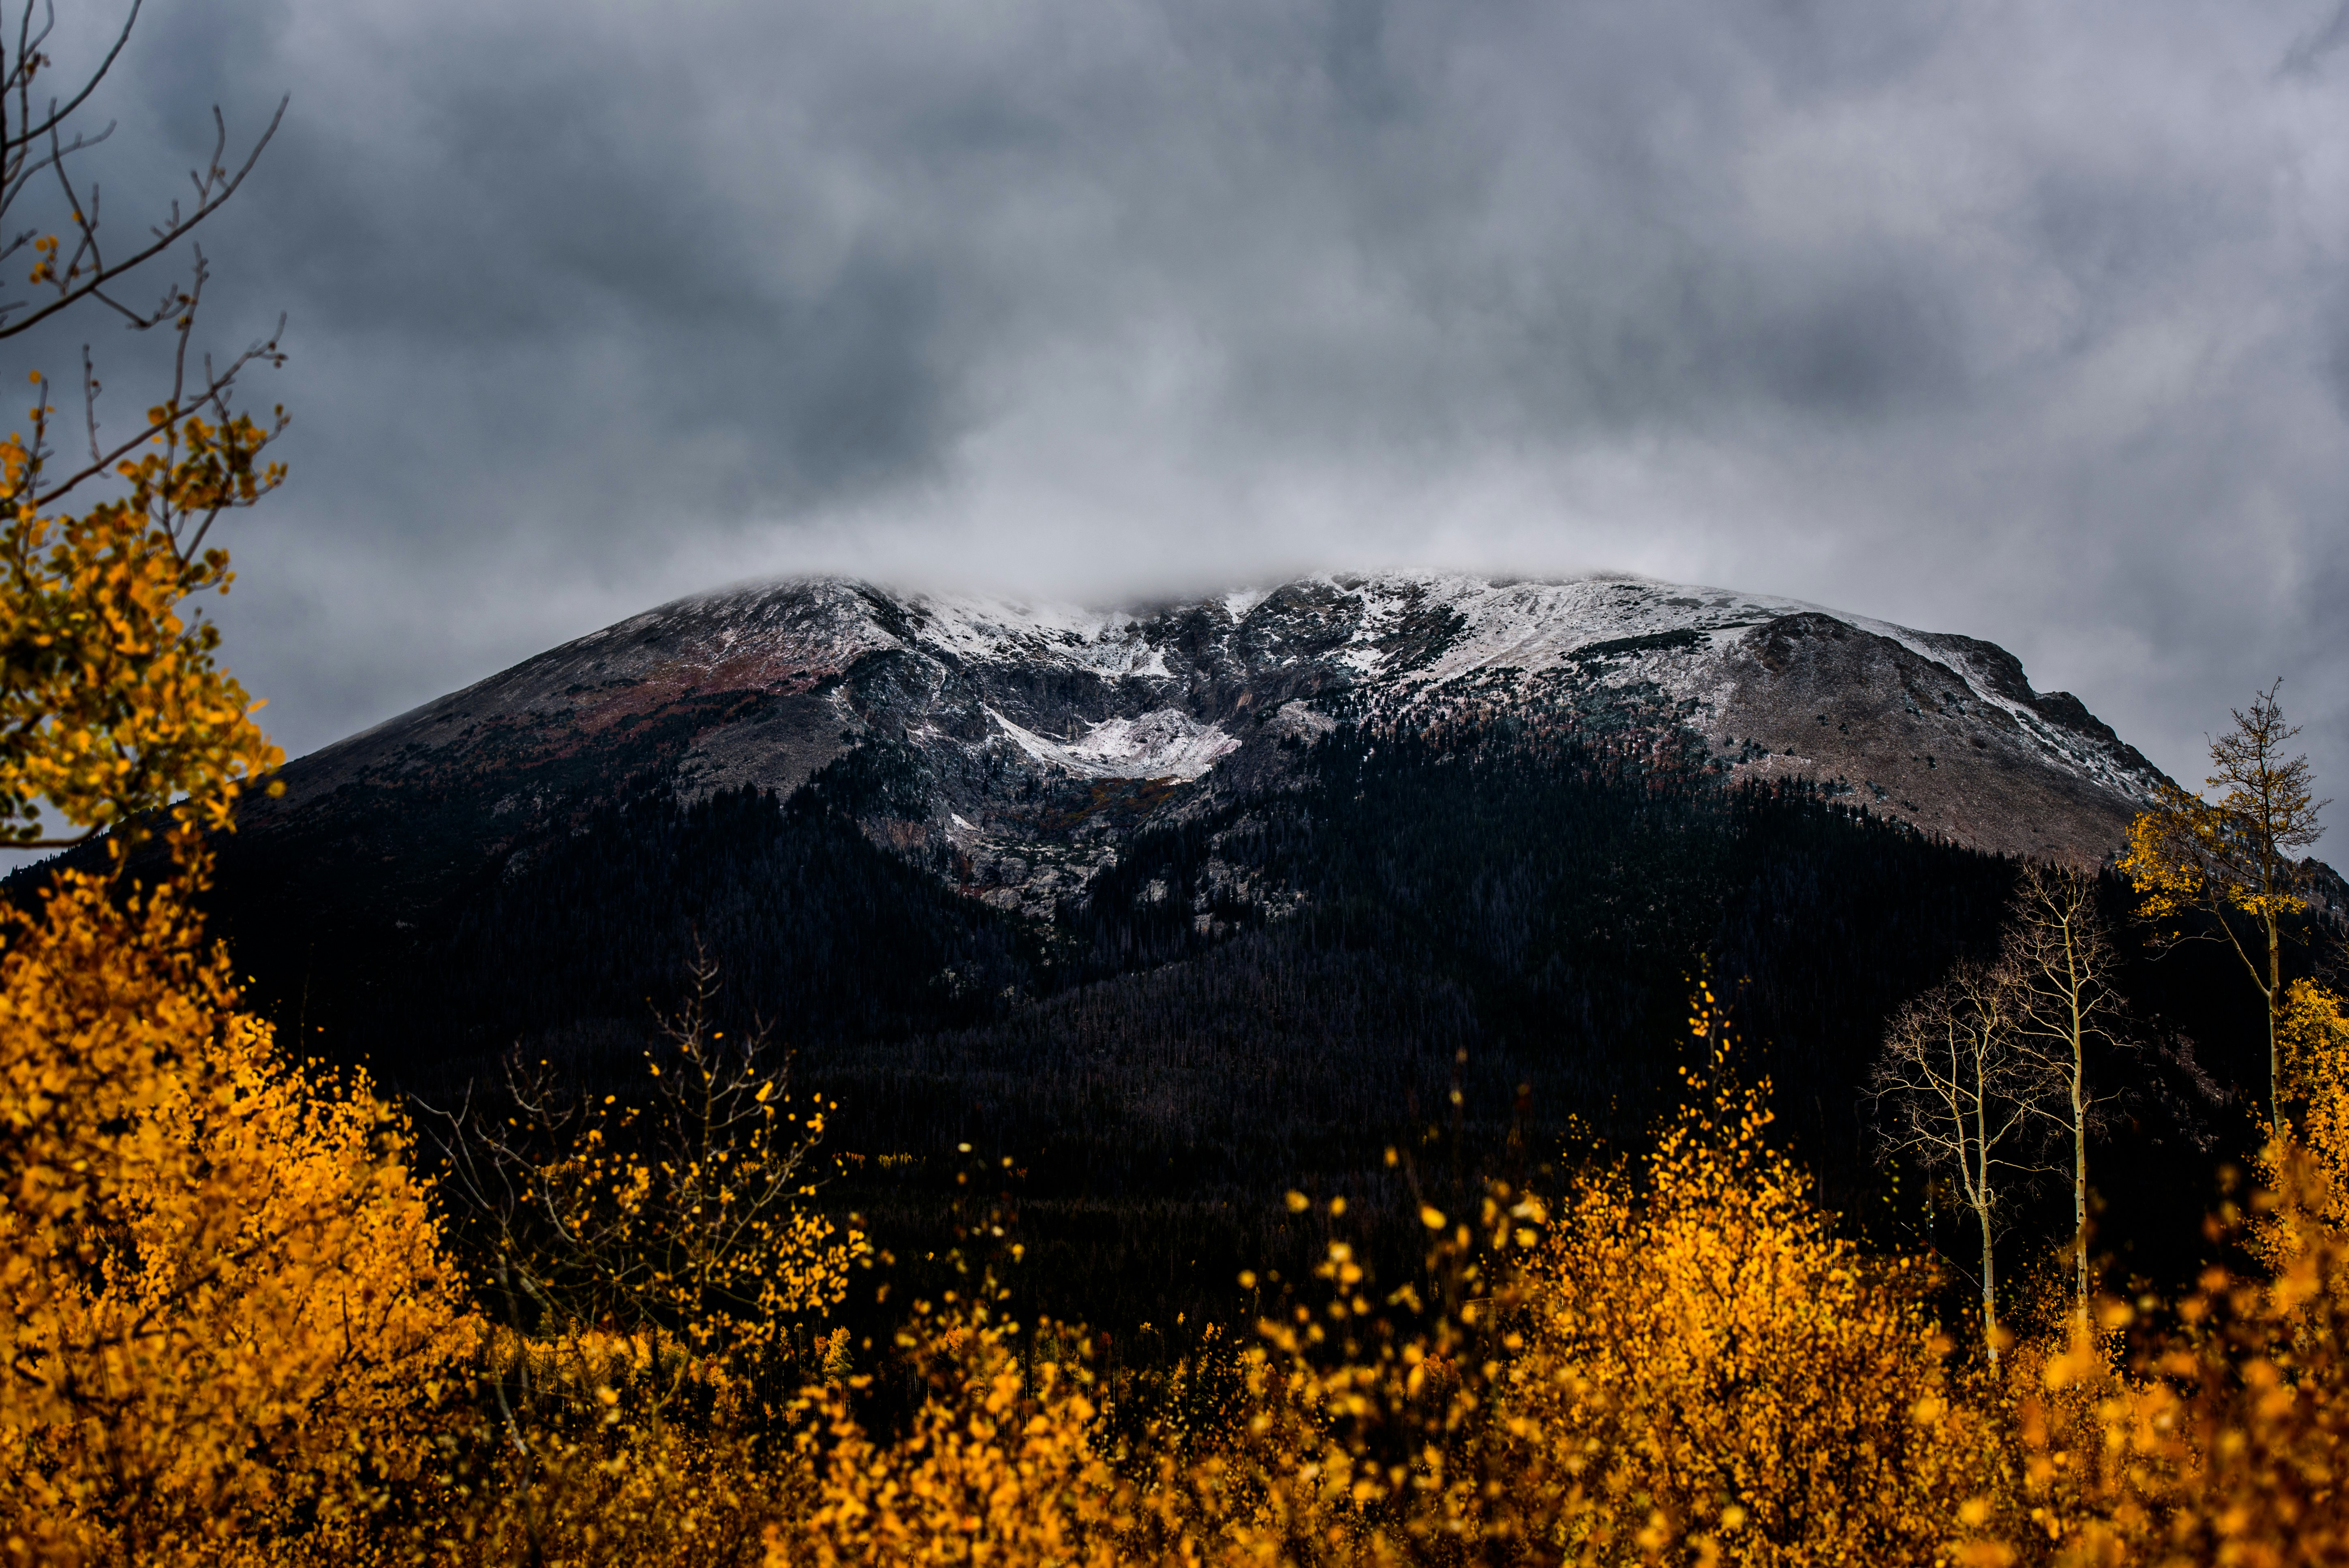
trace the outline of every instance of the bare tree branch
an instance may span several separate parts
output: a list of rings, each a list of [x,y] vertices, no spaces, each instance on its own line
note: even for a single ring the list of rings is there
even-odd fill
[[[2089,1051],[2123,1043],[2125,1006],[2117,988],[2118,962],[2091,877],[2068,867],[2035,863],[2024,870],[2011,904],[2003,945],[2003,968],[2015,977],[2016,1049],[2031,1065],[2044,1091],[2031,1109],[2051,1119],[2071,1144],[2075,1233],[2075,1310],[2082,1332],[2088,1329],[2092,1297],[2088,1245],[2088,1138],[2105,1099],[2091,1088],[2087,1072]]]
[[[29,168],[0,169],[0,222],[21,191],[23,180],[45,168],[56,173],[77,238],[73,251],[60,260],[51,242],[49,258],[35,269],[32,282],[52,286],[56,296],[38,306],[0,300],[0,339],[16,335],[93,294],[142,331],[170,320],[176,307],[168,290],[162,303],[150,312],[139,312],[103,292],[107,286],[171,248],[233,196],[281,126],[291,100],[285,97],[241,165],[232,172],[217,160],[225,151],[225,119],[214,108],[219,135],[212,163],[190,174],[198,196],[193,209],[183,211],[174,201],[163,220],[151,227],[150,241],[126,256],[107,260],[99,237],[97,191],[85,204],[71,181],[66,160],[107,135],[62,143],[60,130],[51,129],[49,155]]]
[[[54,63],[43,51],[57,25],[52,0],[22,0],[9,38],[0,36],[0,228],[16,230],[0,246],[0,263],[29,246],[39,257],[25,281],[48,296],[37,302],[0,297],[0,339],[16,336],[87,300],[104,307],[137,332],[169,325],[175,335],[171,392],[140,429],[108,443],[97,413],[100,381],[88,344],[83,346],[84,427],[88,459],[60,477],[45,471],[47,407],[36,409],[29,469],[9,496],[12,504],[47,508],[76,488],[114,471],[151,442],[178,457],[185,422],[203,419],[223,428],[236,419],[228,398],[239,374],[255,363],[282,364],[282,329],[217,366],[206,355],[200,378],[190,378],[191,340],[209,273],[202,249],[193,249],[185,273],[163,285],[150,305],[135,305],[122,298],[119,285],[174,247],[233,197],[283,124],[291,98],[282,98],[261,134],[239,160],[232,160],[226,116],[213,106],[214,141],[202,165],[189,170],[192,199],[171,201],[143,239],[115,254],[105,241],[100,188],[77,176],[75,160],[112,135],[112,122],[91,132],[75,131],[71,124],[117,64],[143,11],[143,0],[132,0],[103,56],[71,92],[36,107],[36,89]],[[222,505],[185,505],[167,489],[156,521],[168,533],[184,566],[196,559]],[[244,482],[253,456],[285,428],[282,412],[257,441],[232,440],[231,504],[247,504],[255,492]],[[18,225],[15,215],[45,177],[63,211],[57,230]]]
[[[454,1113],[425,1108],[448,1171],[447,1187],[469,1213],[512,1322],[543,1344],[585,1328],[607,1328],[649,1343],[657,1404],[675,1395],[684,1362],[657,1354],[665,1341],[692,1358],[785,1355],[790,1320],[823,1307],[839,1270],[864,1247],[860,1237],[833,1242],[833,1226],[807,1207],[818,1186],[810,1172],[828,1108],[792,1112],[787,1070],[774,1062],[763,1026],[732,1039],[716,1026],[717,965],[698,949],[682,1007],[657,1017],[657,1040],[646,1055],[650,1094],[640,1101],[590,1095],[550,1063],[510,1056],[496,1114],[485,1115],[471,1095]]]
[[[1884,1154],[1909,1158],[1925,1170],[1954,1177],[1963,1207],[1976,1219],[1980,1238],[1982,1330],[1986,1356],[1994,1367],[2001,1350],[1996,1307],[1995,1242],[2011,1178],[2019,1181],[2047,1169],[2032,1155],[2037,1103],[2047,1093],[2047,1077],[2038,1061],[2017,1049],[2019,976],[2007,965],[1961,965],[1944,984],[1903,1009],[1892,1021],[1868,1086],[1878,1109],[1880,1147]]]

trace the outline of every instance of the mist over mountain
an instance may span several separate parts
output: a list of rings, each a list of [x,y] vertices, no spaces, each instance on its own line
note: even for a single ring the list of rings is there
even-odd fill
[[[1296,1250],[1267,1193],[1297,1182],[1354,1192],[1369,1214],[1415,1212],[1380,1156],[1443,1123],[1476,1159],[1550,1157],[1568,1125],[1628,1136],[1671,1103],[1691,983],[1707,974],[1730,996],[1797,1150],[1857,1205],[1873,1181],[1861,1081],[1890,1012],[1992,944],[2018,856],[2106,864],[2160,775],[2073,696],[2034,691],[2017,660],[1992,644],[1731,591],[1601,577],[1548,582],[1408,573],[1321,577],[1176,603],[1104,611],[908,593],[831,578],[740,587],[647,611],[286,766],[282,798],[252,799],[223,853],[213,915],[281,1029],[428,1098],[456,1096],[515,1048],[561,1063],[583,1082],[623,1081],[698,952],[719,962],[732,1027],[767,1026],[796,1050],[799,1077],[842,1102],[835,1145],[860,1158],[843,1194],[918,1236],[939,1214],[938,1174],[961,1143],[1023,1171],[1042,1245],[1082,1253],[1088,1289],[1134,1290],[1146,1315],[1232,1260]],[[2148,1025],[2192,1046],[2220,1087],[2260,1068],[2220,971],[2192,956],[2132,971]],[[2204,1177],[2217,1101],[2139,1067],[2134,1201],[2168,1202]]]

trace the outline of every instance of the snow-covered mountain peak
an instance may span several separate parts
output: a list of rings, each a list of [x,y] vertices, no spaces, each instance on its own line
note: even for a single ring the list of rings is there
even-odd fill
[[[843,769],[876,781],[874,830],[902,849],[928,844],[1026,908],[1065,895],[1151,815],[1284,786],[1309,747],[1341,725],[1463,745],[1548,738],[1639,767],[1777,786],[1792,780],[1928,831],[2001,851],[2102,860],[2158,775],[2072,696],[2033,691],[2014,657],[1983,641],[1892,625],[1782,597],[1609,575],[1546,580],[1430,572],[1324,574],[1172,602],[1098,607],[957,593],[905,593],[839,578],[746,584],[661,606],[531,660],[290,767],[288,812],[361,776],[554,768],[577,779],[665,778],[688,799],[744,785],[788,792]]]

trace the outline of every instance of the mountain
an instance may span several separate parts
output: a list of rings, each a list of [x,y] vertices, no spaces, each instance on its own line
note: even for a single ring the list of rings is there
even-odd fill
[[[1750,1071],[1770,1076],[1784,1132],[1840,1202],[1880,1203],[1861,1085],[1889,1013],[1994,939],[2019,854],[2103,864],[2160,776],[2070,695],[2036,692],[2003,649],[1758,595],[1608,578],[1546,582],[1391,573],[1333,577],[1118,612],[1025,606],[821,579],[730,590],[639,614],[285,766],[282,798],[253,799],[222,851],[212,910],[259,1003],[292,1038],[440,1101],[519,1047],[598,1088],[634,1082],[655,1011],[674,1004],[697,953],[719,965],[730,1030],[768,1026],[796,1051],[794,1073],[841,1102],[833,1146],[866,1158],[833,1191],[903,1238],[942,1237],[960,1144],[1020,1177],[1028,1238],[1054,1311],[1158,1321],[1211,1307],[1204,1283],[1315,1247],[1276,1199],[1288,1187],[1342,1192],[1407,1249],[1417,1205],[1382,1151],[1449,1146],[1452,1182],[1490,1161],[1553,1158],[1561,1136],[1630,1137],[1671,1102],[1687,1053],[1686,998],[1701,975],[1733,1002]],[[2107,1223],[2126,1245],[2128,1207],[2201,1203],[2209,1170],[2198,1076],[2133,1065],[2126,1190]],[[2132,964],[2132,995],[2160,1038],[2192,1037],[2219,1083],[2264,1077],[2264,1046],[2211,950]]]
[[[1975,849],[2098,863],[2112,852],[2159,776],[2070,694],[2033,692],[2017,659],[1996,645],[1752,595],[1617,579],[1531,582],[1426,574],[1326,577],[1141,610],[1100,612],[888,592],[838,580],[783,582],[677,602],[577,640],[288,766],[285,799],[249,813],[253,832],[347,809],[374,795],[489,808],[472,852],[510,860],[585,801],[657,778],[688,801],[741,786],[788,794],[827,769],[846,768],[870,785],[858,813],[874,837],[990,904],[1043,918],[1087,887],[1133,830],[1291,778],[1295,751],[1343,721],[1371,734],[1568,736],[1620,756],[1745,780],[1804,779],[1883,817]]]

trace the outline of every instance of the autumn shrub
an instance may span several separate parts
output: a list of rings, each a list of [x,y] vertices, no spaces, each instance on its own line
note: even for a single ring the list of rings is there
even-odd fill
[[[2349,1553],[2349,1243],[2335,1230],[2302,1226],[2286,1232],[2294,1248],[2265,1276],[2212,1266],[2178,1302],[2100,1303],[2102,1336],[2025,1347],[2008,1393],[2014,1467],[2004,1529],[1976,1543],[1976,1561],[2044,1563],[2069,1568],[2127,1564],[2219,1563],[2273,1568],[2342,1562]],[[2300,1150],[2278,1149],[2270,1157],[2277,1185],[2254,1198],[2255,1212],[2334,1203],[2323,1169]],[[2227,1225],[2214,1222],[2213,1241],[2226,1241]]]
[[[2236,1563],[2272,1568],[2343,1561],[2349,1545],[2349,1033],[2336,996],[2302,980],[2289,986],[2278,1023],[2284,1091],[2302,1109],[2296,1133],[2288,1122],[2262,1153],[2247,1205],[2225,1204],[2205,1225],[2212,1253],[2244,1264],[2208,1267],[2180,1300],[2101,1301],[2095,1335],[2054,1336],[2021,1347],[2000,1411],[2012,1458],[2000,1529],[1985,1531],[1976,1548],[1982,1562],[2081,1565]]]
[[[1806,1173],[1764,1141],[1769,1118],[1762,1088],[1737,1088],[1725,1077],[1703,1092],[1633,1168],[1602,1166],[1573,1182],[1520,1283],[1526,1352],[1510,1385],[1529,1447],[1565,1458],[1578,1500],[1564,1516],[1561,1543],[1578,1562],[1632,1562],[1650,1553],[1769,1564],[1930,1562],[1953,1535],[1959,1508],[1983,1488],[1992,1442],[1981,1418],[1952,1382],[1950,1342],[1927,1308],[1933,1281],[1914,1259],[1872,1257],[1836,1231],[1835,1218],[1808,1197]]]
[[[565,1564],[719,1564],[759,1562],[766,1525],[800,1506],[808,1488],[790,1452],[730,1425],[677,1422],[647,1410],[626,1370],[614,1369],[611,1379],[575,1389],[578,1396],[541,1401],[525,1428],[492,1402],[466,1399],[418,1414],[434,1443],[429,1465],[378,1520],[365,1561],[440,1565]]]
[[[1127,1561],[1135,1490],[1113,1468],[1085,1365],[1051,1359],[1023,1365],[1018,1322],[1006,1319],[984,1285],[978,1298],[918,1304],[898,1343],[926,1394],[901,1433],[875,1437],[858,1418],[851,1396],[861,1377],[812,1393],[797,1452],[812,1483],[803,1506],[768,1528],[765,1560],[769,1564],[1038,1563],[1109,1565]]]
[[[0,913],[0,1343],[10,1374],[0,1381],[0,1538],[19,1559],[215,1562],[335,1551],[364,1526],[371,1492],[425,1462],[428,1436],[412,1418],[416,1388],[463,1354],[467,1329],[429,1202],[407,1169],[401,1119],[374,1097],[363,1075],[305,1075],[277,1053],[267,1024],[239,1008],[224,954],[203,940],[178,884],[147,886],[121,897],[105,878],[60,873],[36,910]]]
[[[678,1419],[676,1375],[652,1373],[649,1346],[584,1336],[576,1346],[520,1346],[540,1380],[526,1419],[496,1404],[440,1423],[437,1461],[401,1517],[388,1521],[375,1545],[379,1560],[471,1564],[931,1563],[1108,1563],[1137,1560],[1133,1512],[1140,1492],[1112,1462],[1106,1428],[1082,1355],[1036,1354],[1057,1343],[1075,1351],[1084,1338],[1008,1319],[998,1290],[983,1282],[973,1291],[916,1305],[895,1338],[893,1373],[911,1377],[921,1392],[903,1419],[869,1424],[872,1375],[852,1370],[845,1330],[826,1335],[819,1364],[825,1376],[802,1389],[784,1425],[743,1404],[703,1403],[704,1419]]]
[[[2313,1199],[2319,1206],[2308,1212],[2313,1222],[2337,1233],[2349,1228],[2349,1021],[2341,996],[2318,983],[2300,978],[2288,985],[2279,1022],[2280,1047],[2288,1094],[2298,1103],[2301,1112],[2292,1140],[2326,1179],[2321,1191],[2313,1193],[2303,1184],[2297,1193],[2301,1208]],[[2278,1214],[2278,1223],[2290,1223],[2294,1207],[2289,1206]]]
[[[1180,1452],[1158,1451],[1136,1468],[1150,1551],[1171,1561],[1267,1563],[1736,1562],[1764,1563],[1934,1562],[1959,1542],[1961,1512],[1992,1485],[1998,1447],[1928,1309],[1930,1280],[1918,1264],[1868,1257],[1807,1195],[1802,1171],[1766,1145],[1765,1087],[1741,1088],[1718,1053],[1680,1117],[1640,1161],[1592,1163],[1550,1200],[1495,1183],[1466,1215],[1422,1208],[1430,1249],[1419,1277],[1380,1291],[1346,1243],[1330,1245],[1314,1300],[1299,1299],[1258,1325],[1260,1345],[1238,1357],[1246,1395],[1224,1433],[1188,1434]],[[1718,1045],[1726,1037],[1708,1013],[1698,1028]]]

